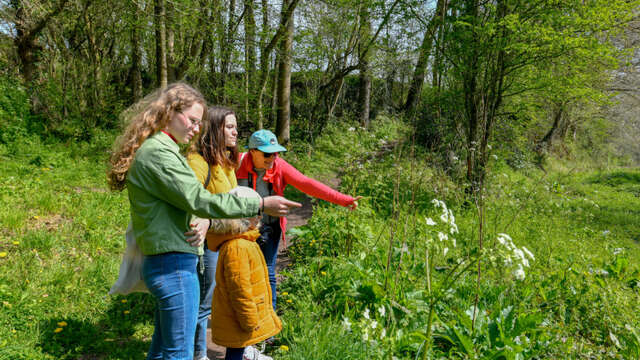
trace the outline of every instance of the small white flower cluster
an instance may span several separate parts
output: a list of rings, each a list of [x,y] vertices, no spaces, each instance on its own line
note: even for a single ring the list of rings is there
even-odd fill
[[[519,248],[514,244],[510,236],[501,232],[497,237],[498,243],[503,247],[504,265],[515,268],[512,273],[517,280],[524,280],[525,276],[524,268],[530,266],[529,259],[534,262],[535,260],[534,254],[525,247]]]
[[[381,342],[386,336],[386,328],[379,324],[378,320],[375,319],[369,308],[366,307],[359,322],[355,324],[351,322],[349,318],[345,316],[343,318],[342,325],[345,330],[349,332],[354,331],[361,333],[362,339],[365,342],[369,342],[375,345],[379,339]],[[382,320],[384,320],[386,310],[384,306],[380,306],[377,310]]]
[[[436,208],[440,208],[442,211],[440,218],[441,222],[446,226],[445,231],[437,231],[437,237],[443,248],[442,247],[443,256],[446,256],[449,250],[447,242],[450,242],[451,246],[455,248],[456,246],[456,239],[452,235],[459,233],[457,224],[455,222],[455,218],[452,210],[447,208],[446,204],[442,201],[434,198],[431,202]],[[425,217],[425,223],[429,226],[436,226],[439,224],[430,217]]]

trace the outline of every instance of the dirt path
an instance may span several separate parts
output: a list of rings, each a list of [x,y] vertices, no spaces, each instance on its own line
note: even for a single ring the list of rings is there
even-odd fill
[[[310,198],[305,196],[302,207],[294,210],[287,217],[288,220],[287,227],[291,228],[305,225],[313,212],[313,207]],[[223,359],[225,355],[225,348],[216,344],[211,341],[211,330],[209,327],[207,337],[208,355],[209,359]],[[285,267],[291,262],[287,255],[287,249],[281,245],[279,252],[276,266],[276,270],[279,275],[280,270]],[[339,184],[339,180],[335,179],[334,181],[330,181],[329,185],[336,189]],[[288,235],[286,238],[287,247],[291,244],[291,240]],[[277,281],[280,283],[282,279],[278,274]]]

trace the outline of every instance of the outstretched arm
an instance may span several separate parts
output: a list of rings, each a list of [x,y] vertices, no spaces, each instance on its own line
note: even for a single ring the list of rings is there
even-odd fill
[[[282,159],[281,163],[279,164],[282,168],[282,172],[285,178],[285,181],[306,194],[329,202],[353,209],[357,208],[357,200],[362,197],[355,198],[337,191],[322,183],[306,176]]]

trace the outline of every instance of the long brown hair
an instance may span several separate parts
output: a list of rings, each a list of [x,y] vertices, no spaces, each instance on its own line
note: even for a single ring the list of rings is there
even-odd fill
[[[229,115],[233,115],[237,117],[234,111],[226,107],[214,106],[207,109],[206,121],[203,121],[202,129],[198,138],[191,147],[190,151],[200,153],[208,164],[213,166],[218,165],[225,167],[229,167],[235,170],[238,166],[238,150],[237,145],[232,147],[227,147],[224,134],[225,122],[225,118]]]
[[[124,190],[126,183],[126,177],[137,150],[147,138],[166,127],[174,113],[182,111],[196,103],[201,104],[206,114],[206,102],[199,91],[184,83],[178,82],[170,85],[164,89],[158,89],[123,112],[122,117],[128,125],[123,134],[116,140],[110,160],[110,166],[107,173],[108,186],[113,190]]]

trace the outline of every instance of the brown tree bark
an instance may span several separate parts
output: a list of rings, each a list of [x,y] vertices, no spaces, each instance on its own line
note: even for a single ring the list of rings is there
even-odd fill
[[[258,85],[259,86],[257,107],[258,109],[258,116],[256,122],[256,127],[261,129],[264,122],[263,105],[264,94],[266,90],[269,68],[269,64],[268,59],[271,53],[282,37],[282,36],[286,34],[288,27],[288,23],[293,17],[293,13],[300,0],[288,0],[289,4],[285,12],[282,13],[278,29],[269,42],[261,51],[260,58],[261,70]]]
[[[361,12],[360,18],[361,22],[359,42],[362,46],[367,46],[366,48],[359,48],[358,54],[359,56],[359,117],[360,125],[365,128],[369,128],[370,118],[371,79],[369,64],[372,51],[371,47],[367,45],[371,37],[371,23],[369,18],[370,16],[368,8],[364,7]]]
[[[245,115],[246,119],[251,119],[255,110],[255,91],[256,55],[256,26],[254,14],[254,0],[244,0],[244,15],[245,49],[245,73],[246,77],[245,82]]]
[[[62,11],[68,0],[59,0],[52,9],[39,19],[30,18],[27,12],[26,7],[22,0],[11,0],[10,5],[15,12],[15,22],[16,36],[14,39],[14,45],[16,46],[19,63],[20,72],[27,86],[31,88],[36,77],[37,71],[37,64],[40,58],[39,53],[43,48],[38,42],[38,37],[42,31],[52,18],[56,16]],[[30,99],[33,112],[39,112],[38,107],[39,102],[34,90],[30,89]]]
[[[142,84],[141,67],[142,51],[140,41],[140,26],[141,10],[137,2],[132,4],[133,8],[133,25],[131,35],[131,40],[132,52],[131,57],[132,61],[131,66],[131,78],[132,98],[132,102],[135,103],[142,98],[143,94]]]
[[[408,91],[407,98],[404,107],[405,111],[413,111],[420,97],[422,91],[429,57],[435,33],[444,15],[443,13],[446,5],[446,0],[438,0],[436,7],[436,11],[428,24],[423,37],[423,40],[419,49],[419,54],[411,84]]]
[[[293,40],[294,24],[294,16],[292,12],[287,23],[286,31],[280,44],[280,62],[278,70],[279,75],[277,96],[278,100],[277,116],[276,121],[276,134],[280,144],[287,145],[290,139],[290,109],[291,65],[292,58],[291,53]],[[286,16],[286,10],[293,0],[283,0],[282,11],[282,16]]]
[[[156,42],[156,76],[157,86],[161,88],[166,88],[168,84],[167,59],[167,52],[166,45],[167,47],[165,15],[165,4],[164,0],[155,0],[154,14]]]

